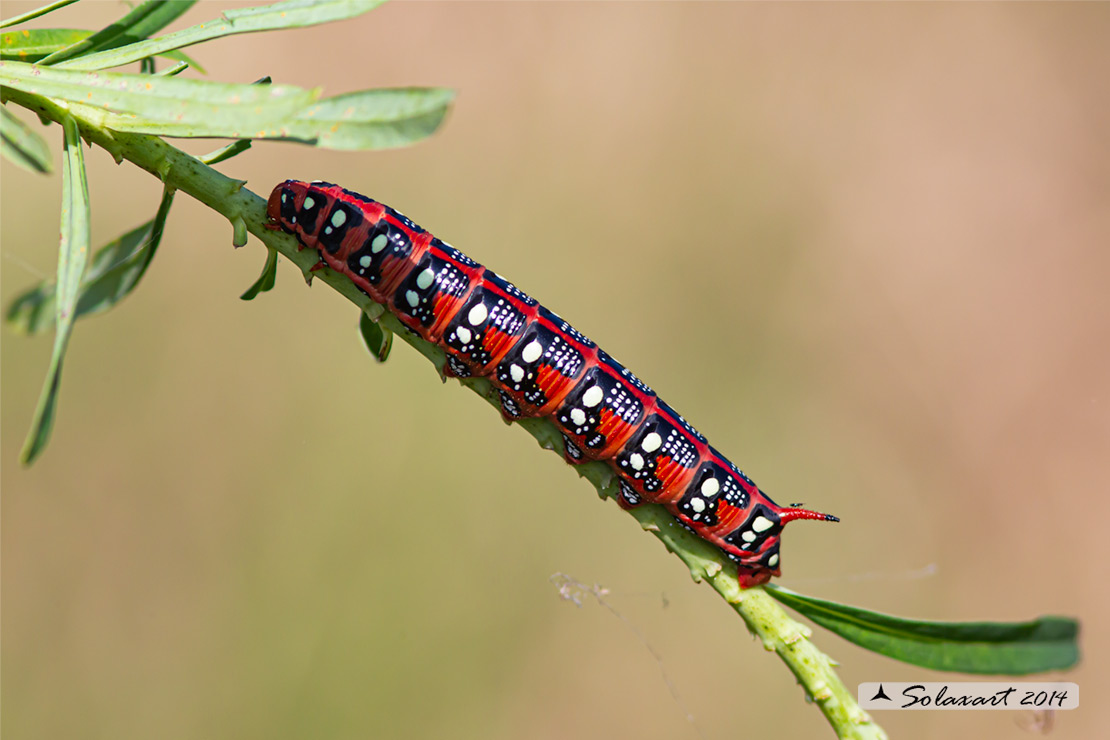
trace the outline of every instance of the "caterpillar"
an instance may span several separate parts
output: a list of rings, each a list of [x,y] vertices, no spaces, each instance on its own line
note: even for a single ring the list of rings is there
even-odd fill
[[[570,324],[506,280],[388,206],[330,183],[288,180],[275,187],[267,202],[268,227],[294,235],[302,248],[316,249],[324,266],[346,275],[360,291],[392,312],[408,329],[445,350],[447,377],[487,377],[498,392],[504,418],[548,417],[562,433],[566,462],[604,461],[615,471],[619,483],[618,504],[627,509],[649,502],[663,505],[679,523],[718,548],[736,563],[742,589],[762,584],[780,574],[780,538],[783,525],[798,518],[839,522],[835,516],[773,502],[756,484],[638,378]]]

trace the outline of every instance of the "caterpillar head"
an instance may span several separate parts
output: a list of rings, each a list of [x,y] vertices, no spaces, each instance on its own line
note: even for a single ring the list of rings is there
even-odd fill
[[[275,187],[268,198],[266,211],[271,223],[270,228],[277,229],[292,233],[297,225],[297,214],[303,203],[308,191],[308,183],[292,180],[288,180]]]

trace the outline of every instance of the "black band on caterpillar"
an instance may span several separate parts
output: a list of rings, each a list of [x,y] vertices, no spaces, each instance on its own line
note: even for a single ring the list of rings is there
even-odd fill
[[[795,519],[839,520],[835,517],[796,507],[779,507],[649,387],[570,324],[500,276],[435,237],[392,208],[329,183],[288,180],[274,188],[266,209],[273,223],[319,253],[323,264],[348,276],[359,289],[384,306],[421,337],[442,347],[447,354],[446,375],[487,377],[497,388],[505,418],[548,417],[564,434],[566,460],[574,465],[594,459],[610,464],[621,480],[618,503],[627,508],[647,502],[662,504],[682,524],[737,562],[741,587],[759,585],[780,574],[779,549],[782,526]]]

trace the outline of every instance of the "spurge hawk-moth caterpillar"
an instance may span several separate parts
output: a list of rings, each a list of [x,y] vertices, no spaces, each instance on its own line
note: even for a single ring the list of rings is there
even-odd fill
[[[797,519],[839,521],[836,517],[792,506],[780,507],[643,382],[574,327],[500,276],[431,234],[394,209],[330,183],[289,180],[274,188],[266,209],[273,226],[295,236],[303,247],[317,250],[322,264],[349,277],[357,288],[385,307],[420,337],[441,347],[446,353],[445,375],[487,377],[498,391],[505,418],[548,417],[563,434],[566,460],[573,465],[594,460],[610,465],[619,479],[618,503],[627,508],[647,502],[663,505],[680,523],[720,549],[737,564],[742,588],[762,584],[780,573],[780,536],[784,524]]]

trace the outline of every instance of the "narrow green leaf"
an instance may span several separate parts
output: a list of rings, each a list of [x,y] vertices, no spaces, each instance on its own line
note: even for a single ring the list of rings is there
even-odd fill
[[[173,191],[165,190],[155,218],[128,232],[97,250],[81,283],[74,318],[106,311],[134,290],[146,271],[160,244],[167,216],[173,201]],[[12,330],[24,334],[36,334],[55,327],[56,294],[55,282],[43,283],[17,297],[8,308],[5,319]]]
[[[82,70],[105,69],[130,63],[147,56],[159,55],[168,51],[223,37],[239,34],[309,26],[341,20],[362,14],[380,5],[385,0],[288,0],[271,5],[225,11],[219,18],[153,39],[64,61],[58,66]]]
[[[120,19],[85,39],[80,40],[45,57],[41,63],[45,65],[55,64],[71,58],[83,56],[96,52],[110,50],[140,41],[161,30],[178,18],[194,4],[196,0],[145,0],[126,14]]]
[[[206,75],[208,71],[198,61],[181,51],[174,50],[155,55],[157,56],[188,64],[199,73]]]
[[[55,326],[54,304],[54,281],[46,281],[20,295],[10,303],[5,314],[5,321],[10,329],[17,333],[28,335],[38,334]]]
[[[189,63],[181,61],[170,67],[155,73],[166,77],[170,77],[179,74],[189,68]]]
[[[226,136],[236,138],[255,134],[305,109],[320,95],[318,90],[307,91],[294,86],[233,84],[159,76],[102,72],[77,72],[8,61],[0,63],[0,77],[6,85],[30,93],[103,109],[106,113],[98,123],[114,130],[178,136]]]
[[[6,32],[0,35],[0,61],[6,60],[33,63],[38,62],[45,57],[76,42],[91,36],[93,32],[86,29],[30,29],[26,30]],[[182,51],[173,50],[157,55],[172,60],[187,63],[202,74],[206,74],[205,68]]]
[[[431,135],[441,124],[454,97],[454,91],[442,88],[398,88],[360,91],[324,99],[312,105],[286,126],[283,138],[314,142],[319,147],[342,150],[387,148],[404,146]]]
[[[197,158],[204,163],[208,165],[213,165],[222,162],[250,149],[252,145],[251,140],[247,139],[240,139],[205,155]]]
[[[36,62],[61,49],[92,36],[92,31],[83,29],[52,28],[50,29],[33,29],[6,32],[0,35],[0,60],[11,60],[31,63]]]
[[[27,170],[42,173],[52,172],[52,158],[48,147],[44,140],[6,107],[2,107],[0,117],[0,150],[6,158]]]
[[[1071,668],[1079,661],[1078,622],[1072,618],[1049,616],[1018,623],[966,622],[934,622],[896,617],[799,594],[778,586],[771,585],[764,587],[772,597],[793,608],[819,625],[864,648],[910,664],[943,671],[998,675],[1019,675]]]
[[[55,312],[56,332],[52,356],[46,379],[32,422],[31,429],[21,454],[21,462],[29,465],[43,450],[49,438],[54,419],[63,361],[73,325],[80,284],[89,258],[89,201],[81,141],[77,124],[71,116],[63,120],[64,146],[62,181],[61,236],[57,272]]]
[[[393,339],[393,332],[372,319],[364,312],[360,312],[359,327],[360,333],[367,348],[373,357],[379,362],[385,362],[390,353]]]
[[[260,276],[240,297],[244,301],[252,300],[262,292],[266,292],[272,289],[276,283],[277,265],[278,254],[276,250],[268,250],[267,258]]]
[[[341,149],[365,149],[404,146],[429,135],[440,125],[455,94],[443,88],[412,88],[360,91],[318,101],[318,90],[306,91],[292,86],[228,84],[197,80],[105,72],[75,72],[14,62],[0,62],[0,76],[8,85],[24,91],[102,109],[98,125],[118,131],[180,137],[224,137],[308,141],[321,147]]]
[[[42,16],[73,3],[78,0],[57,0],[57,1],[15,17],[0,22],[0,28],[10,27]]]

